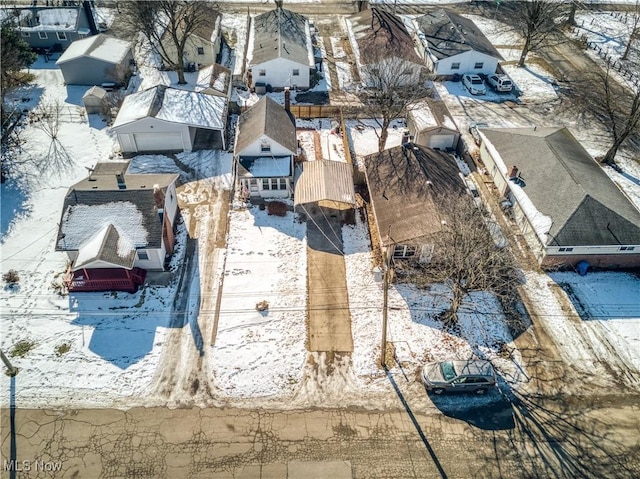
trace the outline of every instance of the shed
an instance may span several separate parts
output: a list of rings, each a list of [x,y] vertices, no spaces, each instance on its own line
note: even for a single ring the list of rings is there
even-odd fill
[[[104,104],[106,99],[107,91],[99,86],[93,86],[83,95],[82,100],[84,106],[87,114],[96,114],[102,113]]]
[[[60,69],[66,84],[75,85],[99,85],[106,82],[122,83],[127,80],[130,71],[129,66],[133,58],[129,42],[102,34],[74,41],[55,63]]]

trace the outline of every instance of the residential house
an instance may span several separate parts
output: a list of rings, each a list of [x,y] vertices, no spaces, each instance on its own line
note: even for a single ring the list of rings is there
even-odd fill
[[[356,206],[356,199],[353,176],[353,166],[347,162],[327,160],[313,160],[299,163],[295,184],[294,207],[301,218],[339,217],[342,221],[350,223],[354,221],[354,214]]]
[[[441,103],[442,102],[430,102],[426,100],[408,106],[407,117],[407,127],[413,143],[435,149],[446,150],[456,150],[460,134],[452,120]]]
[[[293,171],[293,160],[298,152],[298,146],[296,134],[295,118],[287,109],[267,96],[263,96],[257,103],[241,114],[237,127],[235,150],[234,154],[237,162],[237,173],[242,189],[247,196],[257,198],[289,197],[292,191]]]
[[[309,22],[307,18],[299,14],[283,8],[277,8],[252,18],[249,44],[251,45],[247,54],[248,71],[247,82],[251,87],[261,86],[268,86],[278,89],[287,87],[295,89],[300,88],[305,89],[310,87],[310,77],[315,65]]]
[[[204,65],[209,65],[215,63],[221,48],[221,23],[222,17],[219,12],[211,8],[207,17],[207,21],[199,24],[187,38],[184,46],[183,65],[187,68],[190,64],[198,68]],[[177,60],[177,51],[168,29],[166,30],[161,39],[163,49],[169,58]],[[182,23],[179,28],[184,28]]]
[[[381,87],[379,79],[401,76],[401,83],[408,85],[415,84],[421,80],[421,75],[425,67],[417,53],[411,37],[402,19],[385,10],[373,8],[351,16],[346,20],[349,33],[351,46],[355,56],[361,81],[365,86],[374,87]]]
[[[144,282],[147,270],[163,270],[166,259],[173,251],[175,241],[174,228],[178,210],[176,191],[177,174],[148,175],[144,174],[126,174],[128,162],[99,162],[88,177],[72,186],[66,194],[56,244],[56,250],[66,252],[70,261],[70,269],[65,281],[70,291],[97,291],[120,290],[132,292]]]
[[[202,149],[225,149],[224,133],[227,114],[227,98],[158,85],[149,89],[129,95],[125,98],[112,127],[116,134],[122,151],[126,153],[149,151],[187,151]]]
[[[442,204],[453,196],[464,195],[466,190],[454,157],[447,153],[418,145],[408,143],[365,157],[366,176],[376,227],[376,232],[383,248],[388,248],[393,260],[410,259],[427,263],[436,254],[433,237],[442,230]]]
[[[495,73],[499,62],[505,60],[472,20],[445,9],[437,9],[413,20],[415,25],[414,34],[414,40],[423,59],[434,74],[442,76],[448,76],[467,73],[484,74],[490,74]]]
[[[640,266],[640,212],[566,128],[562,127],[528,128],[484,128],[479,130],[482,142],[480,149],[481,159],[499,191],[510,201],[513,217],[542,267],[574,266],[581,261],[587,261],[591,266],[612,268]]]
[[[24,40],[33,48],[37,50],[47,50],[53,48],[60,51],[64,50],[74,41],[98,33],[89,1],[83,2],[69,2],[67,6],[48,6],[42,5],[26,7],[13,7],[3,9],[2,14],[3,19],[12,19]]]
[[[124,41],[104,34],[97,35],[74,41],[65,51],[56,62],[62,73],[65,83],[69,85],[100,85],[104,83],[112,83],[121,84],[127,82],[131,72],[130,67],[133,57],[129,42]]]

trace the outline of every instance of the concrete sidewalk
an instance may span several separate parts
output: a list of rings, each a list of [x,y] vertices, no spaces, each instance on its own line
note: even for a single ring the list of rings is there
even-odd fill
[[[353,345],[346,278],[340,220],[320,214],[307,221],[307,274],[309,329],[309,350],[315,352],[353,352]]]

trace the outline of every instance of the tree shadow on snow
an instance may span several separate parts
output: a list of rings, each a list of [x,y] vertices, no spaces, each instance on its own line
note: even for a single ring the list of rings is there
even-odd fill
[[[4,241],[6,237],[11,230],[13,223],[21,218],[29,216],[32,210],[29,200],[30,193],[29,189],[25,183],[19,180],[9,179],[0,185],[0,193],[1,197],[0,206],[0,243]]]

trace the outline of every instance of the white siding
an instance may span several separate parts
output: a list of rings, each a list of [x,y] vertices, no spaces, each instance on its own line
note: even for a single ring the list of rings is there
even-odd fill
[[[489,153],[484,142],[483,142],[480,148],[480,155],[481,159],[485,166],[488,172],[492,178],[496,187],[501,194],[505,193],[506,185],[506,180],[502,175],[498,166],[495,162],[493,158]]]
[[[310,82],[310,66],[291,61],[291,60],[279,58],[259,64],[251,65],[252,75],[252,88],[257,82],[270,85],[275,88],[291,87],[295,86],[299,88],[309,88]],[[293,70],[298,70],[299,75],[293,76]],[[264,76],[260,75],[260,70],[264,70]]]
[[[473,51],[469,51],[447,58],[439,60],[435,64],[435,73],[438,75],[449,75],[471,73],[491,74],[495,72],[500,59],[485,54]],[[459,69],[451,69],[452,63],[460,63]],[[477,62],[483,63],[483,67],[479,69],[474,68]]]
[[[171,221],[172,225],[175,219],[178,208],[177,196],[176,192],[175,181],[172,184],[168,186],[165,196],[165,213]]]
[[[136,121],[113,128],[117,134],[120,145],[123,152],[153,151],[154,150],[158,151],[164,149],[178,149],[191,152],[192,146],[191,138],[188,126],[164,121],[149,117],[146,117]],[[142,149],[136,144],[135,135],[142,134],[152,135],[156,138],[158,147],[149,149],[146,148]],[[170,148],[164,148],[159,146],[166,145],[168,136],[166,135],[172,133],[182,136],[181,145],[174,138]],[[139,136],[139,141],[144,141],[141,136]]]
[[[147,270],[163,270],[164,266],[164,260],[166,252],[164,245],[160,248],[156,249],[144,249],[150,259],[144,260],[138,259],[137,255],[134,263],[134,267],[138,267]]]
[[[237,156],[274,156],[287,156],[297,154],[287,149],[278,143],[272,140],[267,135],[262,135],[259,140],[256,141],[241,151],[237,152]],[[269,142],[271,149],[268,153],[261,151],[262,141]]]

